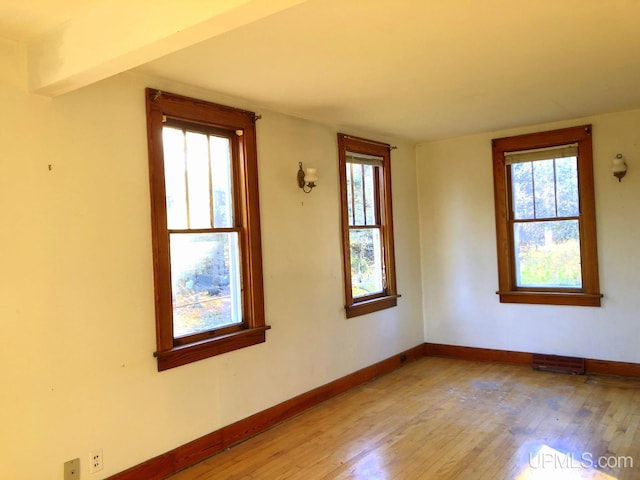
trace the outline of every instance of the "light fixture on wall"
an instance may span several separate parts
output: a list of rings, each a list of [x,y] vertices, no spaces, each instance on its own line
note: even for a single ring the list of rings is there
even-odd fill
[[[297,174],[297,178],[298,186],[306,193],[310,193],[313,188],[316,187],[317,178],[316,169],[314,168],[308,167],[306,173],[303,169],[302,162],[299,162],[299,169]]]
[[[622,154],[618,153],[613,161],[613,164],[611,170],[612,174],[618,179],[619,183],[626,174],[627,170],[627,165],[624,158]]]

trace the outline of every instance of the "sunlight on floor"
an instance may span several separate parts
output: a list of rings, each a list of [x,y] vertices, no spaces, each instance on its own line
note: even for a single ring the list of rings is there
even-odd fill
[[[350,470],[348,478],[355,480],[386,480],[388,478],[384,462],[384,458],[379,455],[375,452],[371,452],[366,458],[356,464],[354,468]]]
[[[608,462],[602,465],[606,465],[615,466],[610,462],[618,462],[624,460],[612,457],[608,458],[604,457],[598,458],[588,453],[577,454],[563,453],[544,444],[538,449],[530,453],[528,464],[525,468],[516,478],[516,480],[576,480],[580,479],[589,480],[616,480],[616,478],[601,471],[596,468],[599,464],[598,462]]]

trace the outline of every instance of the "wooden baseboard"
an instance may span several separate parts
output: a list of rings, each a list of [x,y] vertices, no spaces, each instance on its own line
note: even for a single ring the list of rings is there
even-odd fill
[[[108,478],[107,480],[162,480],[173,474],[233,445],[253,436],[320,403],[379,376],[390,372],[405,364],[425,356],[425,343],[413,348],[305,393],[185,444],[170,451]]]
[[[425,343],[425,355],[479,361],[489,361],[525,365],[531,365],[531,354],[522,352],[488,349],[472,347],[459,346],[429,343]]]
[[[490,361],[523,365],[531,365],[532,361],[532,353],[511,351],[459,346],[429,343],[425,343],[424,347],[426,356],[435,356],[461,359],[477,361]],[[592,359],[585,359],[585,374],[592,374],[611,375],[629,377],[636,377],[640,378],[640,364]]]
[[[640,364],[624,362],[620,362],[592,359],[586,359],[585,364],[586,374],[594,374],[611,375],[627,377],[635,377],[640,378]]]

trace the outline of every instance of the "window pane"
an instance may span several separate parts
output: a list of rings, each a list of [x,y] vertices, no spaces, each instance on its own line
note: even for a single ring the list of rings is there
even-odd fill
[[[225,233],[183,234],[170,234],[170,249],[174,337],[180,337],[242,322],[241,310],[239,246],[237,232]]]
[[[353,204],[354,213],[355,217],[353,225],[364,225],[364,213],[362,173],[363,172],[362,165],[356,164],[352,164],[352,170],[353,194],[354,197]]]
[[[186,188],[185,177],[185,155],[184,132],[180,129],[165,127],[163,129],[163,141],[166,199],[168,229],[184,229],[188,227],[187,218]]]
[[[376,203],[374,185],[374,166],[370,165],[364,165],[364,174],[363,179],[364,183],[365,207],[365,225],[377,225],[375,205]]]
[[[231,182],[231,151],[230,140],[224,137],[210,136],[211,166],[211,176],[213,196],[214,212],[214,227],[221,228],[229,228],[233,226],[233,216]]]
[[[348,163],[346,165],[346,191],[347,195],[348,217],[348,222],[349,226],[354,225],[353,208],[352,183],[351,170],[352,172],[352,165]]]
[[[211,228],[211,222],[210,198],[209,181],[209,155],[207,135],[194,132],[186,132],[187,152],[187,165],[188,187],[189,213],[189,228]]]
[[[381,292],[383,291],[382,258],[382,254],[380,232],[379,228],[369,228],[365,229],[350,229],[349,233],[350,247],[352,294],[354,298]]]
[[[534,217],[532,162],[514,163],[511,168],[513,207],[515,219],[533,219]]]
[[[518,287],[553,287],[576,288],[582,288],[579,228],[578,220],[555,221],[522,223],[514,223],[514,244],[516,275],[516,283]]]
[[[577,157],[568,157],[566,158],[556,159],[557,202],[558,216],[579,216],[578,178],[577,173]]]
[[[555,205],[555,194],[554,165],[554,160],[542,160],[533,162],[534,191],[535,209],[535,218],[551,218],[556,216]]]

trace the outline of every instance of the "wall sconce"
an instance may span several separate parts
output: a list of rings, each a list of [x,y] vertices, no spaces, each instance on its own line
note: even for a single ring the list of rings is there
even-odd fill
[[[315,168],[308,167],[306,173],[303,169],[302,162],[299,162],[299,169],[297,174],[297,178],[298,186],[306,193],[310,193],[313,188],[316,187],[317,176]]]
[[[618,153],[613,161],[613,164],[611,170],[612,174],[618,179],[619,183],[626,174],[627,170],[627,165],[624,159],[622,154]]]

